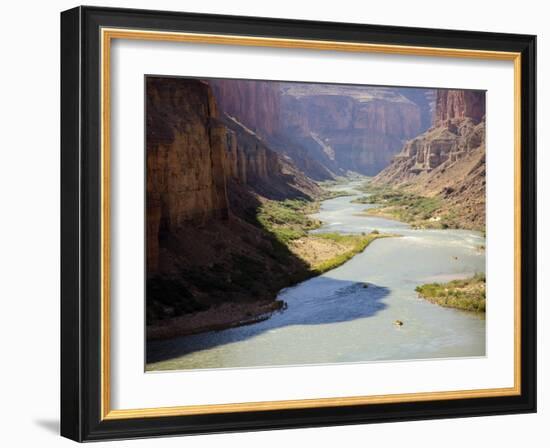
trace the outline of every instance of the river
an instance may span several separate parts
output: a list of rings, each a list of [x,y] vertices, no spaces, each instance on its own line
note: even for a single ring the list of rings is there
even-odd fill
[[[414,290],[418,284],[469,277],[477,272],[485,272],[485,253],[479,248],[486,243],[480,232],[462,230],[435,230],[413,229],[408,225],[397,221],[371,216],[359,216],[360,212],[372,206],[350,202],[361,193],[354,189],[363,181],[355,180],[332,188],[353,192],[354,196],[340,197],[323,201],[319,213],[313,215],[324,223],[316,232],[367,233],[373,230],[401,235],[401,237],[375,240],[367,249],[339,267],[280,292],[278,298],[287,302],[288,308],[266,320],[252,325],[161,341],[149,342],[161,361],[147,365],[147,370],[196,369],[226,368],[418,359],[485,356],[485,320],[483,315],[441,307],[418,298]],[[394,325],[395,320],[403,321],[402,327]]]

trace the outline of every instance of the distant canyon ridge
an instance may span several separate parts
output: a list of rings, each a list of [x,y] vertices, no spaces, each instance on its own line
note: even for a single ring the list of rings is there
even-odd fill
[[[236,118],[245,126],[266,140],[273,149],[290,157],[298,168],[314,180],[324,180],[352,171],[366,175],[374,175],[387,166],[395,154],[400,151],[405,141],[420,134],[432,125],[437,91],[429,89],[393,88],[345,85],[236,80],[206,80],[211,86],[222,111]]]
[[[229,116],[234,117],[263,140],[275,151],[288,157],[298,169],[314,180],[324,180],[354,172],[375,177],[374,182],[402,188],[418,195],[442,197],[441,213],[457,215],[452,219],[463,227],[481,229],[485,223],[485,91],[388,87],[239,80],[207,80],[222,111]]]

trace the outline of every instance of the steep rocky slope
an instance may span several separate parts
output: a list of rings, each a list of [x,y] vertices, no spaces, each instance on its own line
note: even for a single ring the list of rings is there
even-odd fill
[[[252,188],[254,192],[265,198],[277,200],[299,198],[314,197],[320,193],[319,187],[300,171],[289,158],[274,151],[264,139],[232,116],[224,115],[221,120],[226,130],[226,175],[241,185],[246,185]]]
[[[323,157],[317,158],[313,155],[298,141],[281,130],[281,122],[282,109],[281,100],[281,83],[274,81],[261,81],[222,79],[208,79],[204,81],[213,87],[212,88],[217,101],[222,112],[229,117],[238,120],[240,124],[268,144],[270,148],[286,156],[300,170],[313,179],[318,180],[331,179],[334,174],[328,167],[327,161]]]
[[[319,194],[319,188],[284,157],[270,149],[258,135],[233,118],[220,114],[211,87],[203,81],[187,79],[147,77],[147,192],[147,317],[149,323],[207,308],[214,304],[229,302],[238,304],[245,301],[264,304],[259,309],[272,309],[276,292],[307,272],[307,267],[255,221],[256,211],[264,199],[311,198]]]
[[[373,179],[374,184],[400,187],[410,192],[429,197],[437,196],[444,200],[439,214],[452,213],[461,226],[471,228],[484,228],[485,221],[485,92],[456,90],[439,90],[437,94],[434,126],[424,133],[406,143],[400,153],[394,157],[393,162]]]

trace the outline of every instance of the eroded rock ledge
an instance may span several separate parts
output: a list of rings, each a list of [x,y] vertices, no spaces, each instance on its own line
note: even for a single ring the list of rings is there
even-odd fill
[[[483,229],[485,225],[485,116],[485,92],[475,91],[439,90],[437,95],[433,126],[424,133],[406,143],[399,154],[394,157],[392,163],[372,180],[375,185],[390,185],[424,196],[432,197],[437,196],[443,200],[442,212],[451,212],[455,214],[462,227],[469,228]]]

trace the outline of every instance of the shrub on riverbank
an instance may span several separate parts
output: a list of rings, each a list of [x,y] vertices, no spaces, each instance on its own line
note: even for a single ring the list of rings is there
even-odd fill
[[[429,197],[419,195],[402,190],[388,187],[374,186],[367,183],[361,187],[362,191],[369,194],[355,199],[353,203],[371,204],[377,205],[377,207],[366,210],[364,214],[386,217],[409,223],[415,227],[443,229],[452,228],[461,228],[460,221],[453,211],[442,211],[443,202],[439,196]]]
[[[322,193],[322,194],[320,198],[322,200],[332,199],[342,197],[347,197],[355,195],[352,192],[343,190],[327,190]]]
[[[294,253],[310,265],[309,276],[318,275],[341,265],[363,250],[375,239],[391,236],[374,231],[367,235],[363,235],[331,233],[309,234],[309,231],[320,227],[321,222],[307,215],[317,212],[319,208],[319,202],[315,201],[293,200],[267,201],[262,204],[257,215],[260,225],[274,235],[277,240],[286,246]]]
[[[377,231],[374,231],[367,235],[363,235],[331,233],[317,234],[315,237],[335,242],[348,248],[345,252],[339,254],[313,266],[312,271],[317,275],[321,274],[337,267],[343,264],[365,249],[371,242],[377,239],[393,236],[389,234],[382,234]]]
[[[224,222],[214,221],[203,227],[190,226],[185,230],[186,238],[177,243],[185,246],[186,253],[196,253],[196,257],[179,259],[181,276],[175,280],[171,279],[148,280],[148,302],[147,311],[148,337],[161,337],[154,332],[171,326],[170,336],[191,331],[179,324],[186,325],[191,316],[200,315],[199,321],[209,325],[191,325],[194,332],[215,328],[210,326],[221,315],[218,329],[266,318],[272,312],[280,308],[270,308],[280,290],[337,267],[344,263],[363,250],[376,238],[387,236],[375,233],[355,235],[343,235],[335,233],[313,234],[308,231],[318,228],[322,224],[310,215],[319,210],[320,201],[329,195],[319,195],[316,200],[290,199],[280,201],[258,198],[254,206],[241,209],[232,208],[241,213]],[[181,290],[172,288],[171,281],[185,288]],[[235,203],[248,205],[253,201],[240,200]],[[232,304],[229,311],[223,305]],[[348,193],[337,191],[336,196]],[[229,312],[229,317],[222,317]]]
[[[317,212],[319,208],[319,202],[296,199],[288,199],[283,201],[266,200],[259,209],[257,215],[257,219],[261,226],[272,234],[281,242],[286,244],[295,239],[305,236],[309,230],[317,229],[320,225],[319,221],[308,216],[310,214]]]
[[[460,210],[472,211],[463,204],[450,201],[446,195],[445,190],[435,195],[425,196],[409,190],[409,185],[402,185],[395,187],[388,185],[374,185],[369,182],[366,182],[358,189],[367,194],[354,200],[355,203],[372,204],[377,206],[364,211],[366,215],[378,216],[406,222],[417,228],[450,229],[466,229],[477,230],[485,236],[485,221],[483,215],[470,215],[468,219]]]
[[[419,296],[431,302],[442,306],[456,308],[469,311],[481,312],[485,312],[486,304],[486,281],[485,274],[477,274],[470,279],[456,280],[446,283],[435,283],[425,284],[417,287],[416,290]]]

